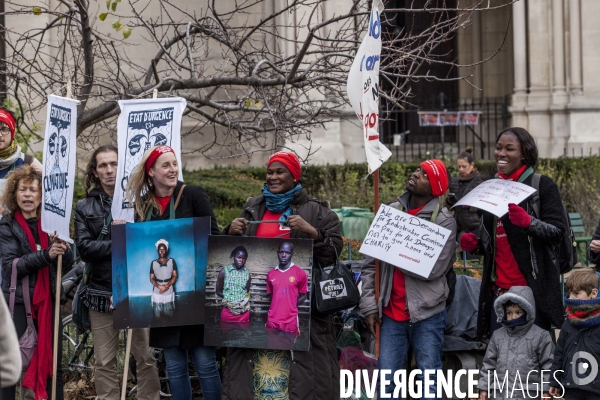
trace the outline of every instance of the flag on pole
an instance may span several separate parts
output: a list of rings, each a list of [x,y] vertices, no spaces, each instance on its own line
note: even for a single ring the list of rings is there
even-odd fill
[[[133,204],[129,203],[125,195],[126,188],[131,174],[140,162],[145,152],[153,146],[167,145],[173,148],[179,162],[181,163],[181,127],[182,115],[186,107],[186,100],[182,98],[161,98],[159,99],[148,99],[122,100],[118,102],[121,109],[117,124],[117,131],[119,167],[117,173],[115,189],[111,211],[114,220],[124,220],[128,222],[134,222],[134,215]],[[182,168],[180,163],[179,180],[183,181]]]
[[[365,148],[369,174],[377,170],[391,155],[390,150],[379,141],[379,72],[381,49],[381,20],[380,15],[383,10],[382,0],[373,0],[367,33],[362,41],[350,70],[347,83],[347,91],[351,106],[361,121],[363,126]]]
[[[69,243],[73,243],[70,237],[70,221],[72,209],[76,160],[77,118],[77,107],[79,101],[50,94],[48,98],[47,113],[43,152],[42,181],[42,199],[41,222],[42,230],[48,233],[57,233],[59,238]]]

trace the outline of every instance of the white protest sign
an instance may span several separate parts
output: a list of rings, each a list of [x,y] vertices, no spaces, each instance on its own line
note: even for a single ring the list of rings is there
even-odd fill
[[[125,191],[131,174],[140,162],[145,152],[153,146],[167,145],[173,148],[180,164],[179,175],[179,180],[183,181],[181,161],[181,125],[182,115],[186,107],[186,100],[182,98],[162,98],[154,99],[120,100],[119,104],[121,111],[117,124],[118,150],[119,167],[117,173],[117,178],[111,211],[114,220],[124,220],[128,222],[134,222],[133,204],[129,204],[125,195]]]
[[[382,32],[380,15],[384,8],[381,0],[373,0],[367,33],[362,41],[349,72],[347,83],[347,91],[350,104],[363,125],[363,135],[369,174],[375,172],[391,155],[391,151],[379,141],[379,70],[381,50],[381,36]]]
[[[42,199],[41,222],[42,230],[48,233],[57,233],[60,239],[72,243],[70,236],[70,221],[72,209],[76,160],[77,118],[77,107],[79,101],[67,98],[49,95],[48,99],[47,112],[43,152],[42,177]]]
[[[518,204],[537,191],[534,188],[518,182],[499,179],[492,179],[483,182],[458,201],[453,207],[462,206],[468,206],[473,207],[487,211],[500,218],[508,212],[508,204],[513,203]]]
[[[414,216],[385,205],[381,205],[361,246],[360,252],[426,278],[428,278],[444,247],[450,235],[451,231],[427,220]]]

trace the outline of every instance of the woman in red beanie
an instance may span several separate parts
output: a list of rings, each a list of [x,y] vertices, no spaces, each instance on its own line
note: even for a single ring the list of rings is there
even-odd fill
[[[269,390],[269,398],[288,398],[292,400],[313,398],[322,400],[339,399],[339,366],[331,315],[311,318],[311,346],[309,352],[294,352],[292,356],[289,351],[258,350],[235,348],[228,348],[223,385],[223,399],[247,400],[265,398],[267,393],[263,389]],[[332,264],[342,248],[339,219],[326,203],[309,196],[300,181],[301,175],[300,163],[295,154],[288,152],[277,152],[271,156],[267,164],[266,182],[262,190],[262,195],[249,199],[244,207],[240,217],[235,219],[225,230],[225,234],[263,237],[306,238],[313,239],[313,264],[324,266]],[[279,220],[279,223],[249,224],[249,221]],[[254,374],[254,372],[269,367],[270,374]],[[273,394],[273,382],[281,390]],[[276,369],[272,364],[275,359],[277,364]]]
[[[0,195],[5,184],[8,173],[25,164],[31,164],[35,170],[41,173],[42,169],[40,162],[31,156],[23,154],[21,148],[17,143],[15,139],[16,125],[16,121],[12,112],[0,106]],[[0,212],[2,210],[0,204]]]
[[[508,213],[499,218],[487,212],[480,211],[482,222],[478,235],[474,233],[465,233],[460,239],[461,248],[474,254],[481,254],[484,258],[483,278],[480,291],[477,334],[479,338],[489,337],[500,325],[493,316],[492,308],[496,298],[506,292],[513,286],[529,286],[533,291],[536,307],[535,324],[544,329],[550,331],[552,323],[556,328],[562,326],[564,315],[557,256],[560,243],[566,233],[562,201],[557,185],[550,177],[539,176],[539,215],[535,215],[533,208],[535,195],[518,204],[508,204]],[[534,169],[538,160],[538,150],[532,136],[524,128],[514,127],[500,132],[496,141],[494,155],[498,171],[496,179],[513,180],[531,186],[534,178]]]

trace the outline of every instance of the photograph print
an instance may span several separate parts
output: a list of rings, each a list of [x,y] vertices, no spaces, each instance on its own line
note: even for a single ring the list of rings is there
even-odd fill
[[[116,329],[175,326],[203,324],[205,319],[205,298],[208,244],[208,237],[210,233],[210,217],[201,217],[116,225],[112,226],[113,248],[113,287],[114,325]]]
[[[230,236],[209,236],[206,294],[206,318],[204,336],[204,344],[208,346],[307,351],[310,343],[310,288],[312,280],[312,240],[300,239],[282,239]]]

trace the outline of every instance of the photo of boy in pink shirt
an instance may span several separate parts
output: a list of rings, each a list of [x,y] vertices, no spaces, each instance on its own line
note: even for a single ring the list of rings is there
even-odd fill
[[[266,292],[272,296],[272,298],[267,318],[266,327],[283,331],[290,332],[299,333],[298,312],[298,306],[302,304],[307,298],[308,284],[308,277],[306,272],[292,262],[294,246],[289,242],[282,242],[277,252],[279,263],[276,267],[267,274],[266,287]]]

